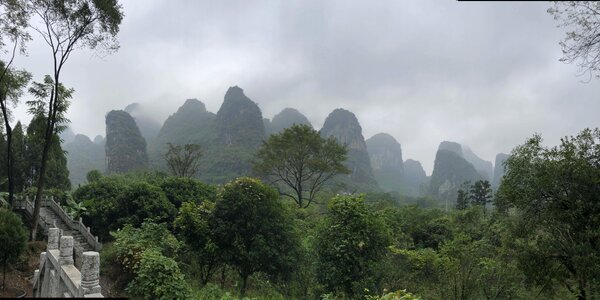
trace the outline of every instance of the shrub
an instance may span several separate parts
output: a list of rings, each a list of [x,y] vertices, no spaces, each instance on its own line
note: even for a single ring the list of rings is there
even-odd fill
[[[26,230],[23,227],[23,225],[19,216],[6,209],[0,208],[0,262],[3,266],[3,278],[2,287],[5,287],[6,271],[7,264],[16,261],[26,248],[27,234]]]

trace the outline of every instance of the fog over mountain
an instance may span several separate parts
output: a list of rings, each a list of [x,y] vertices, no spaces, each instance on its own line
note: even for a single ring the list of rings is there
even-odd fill
[[[64,69],[62,77],[64,85],[76,89],[67,115],[73,132],[91,137],[105,133],[105,114],[114,109],[122,109],[129,103],[141,103],[153,116],[159,125],[189,98],[201,99],[209,112],[218,112],[227,87],[238,85],[258,104],[264,118],[271,119],[285,107],[293,107],[306,116],[314,128],[321,128],[328,114],[336,108],[343,107],[354,113],[359,120],[366,138],[380,132],[390,133],[402,146],[403,156],[418,160],[428,175],[432,173],[437,147],[441,141],[447,140],[466,145],[483,160],[493,162],[497,153],[506,153],[536,132],[541,132],[547,144],[556,144],[562,136],[575,134],[585,127],[598,127],[600,79],[584,83],[588,78],[576,77],[578,66],[559,63],[562,53],[558,43],[565,33],[545,10],[551,5],[543,2],[499,3],[420,0],[408,1],[274,1],[270,2],[230,1],[191,1],[128,0],[122,2],[126,16],[123,20],[118,37],[121,49],[112,56],[83,50],[74,52]],[[51,62],[47,47],[39,37],[28,44],[28,58],[16,57],[15,67],[28,69],[38,81],[51,72]],[[28,124],[30,119],[24,103],[32,97],[27,94],[15,111],[13,120]]]

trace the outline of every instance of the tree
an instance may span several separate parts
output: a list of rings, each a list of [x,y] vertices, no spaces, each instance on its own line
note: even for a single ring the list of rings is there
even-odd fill
[[[6,286],[5,282],[6,278],[6,268],[8,263],[17,259],[26,248],[27,234],[19,216],[6,209],[0,208],[0,261],[3,267],[3,277],[2,288],[4,289]]]
[[[179,212],[174,222],[175,229],[178,234],[190,249],[194,258],[198,261],[197,270],[193,270],[200,273],[200,280],[203,285],[207,284],[216,269],[219,267],[220,261],[219,249],[211,232],[209,223],[214,209],[214,202],[210,201],[203,201],[198,203],[192,202],[186,202],[179,208]]]
[[[31,238],[33,239],[37,231],[42,192],[44,187],[48,155],[53,135],[57,133],[56,126],[66,101],[62,97],[61,93],[64,89],[60,80],[61,72],[73,50],[82,47],[93,49],[102,48],[109,52],[118,50],[118,43],[116,38],[123,15],[121,7],[116,0],[108,0],[104,1],[88,0],[56,1],[50,0],[32,0],[29,8],[39,19],[41,26],[32,26],[33,30],[40,34],[52,51],[53,71],[52,76],[43,81],[53,86],[46,95],[47,103],[46,123],[40,170],[37,182],[37,193],[35,199]]]
[[[32,118],[27,130],[27,135],[25,140],[27,161],[26,168],[26,172],[29,184],[33,185],[38,177],[41,167],[40,163],[42,154],[42,148],[44,137],[45,118],[42,114],[38,114]],[[46,177],[46,187],[50,189],[54,188],[62,190],[68,190],[72,187],[69,178],[69,171],[67,167],[67,159],[65,153],[62,149],[58,134],[54,134],[52,138],[52,142],[49,147],[47,163],[48,174]]]
[[[343,292],[347,298],[353,299],[367,286],[374,284],[369,282],[373,273],[373,265],[383,257],[389,245],[389,235],[384,224],[369,208],[365,203],[362,196],[335,196],[329,204],[329,212],[322,225],[318,230],[316,240],[316,251],[318,255],[317,264],[317,279],[326,287],[328,291]]]
[[[31,74],[25,71],[17,71],[12,68],[12,64],[14,60],[17,50],[23,54],[25,51],[25,43],[30,40],[30,36],[26,30],[29,19],[29,15],[26,8],[26,1],[22,0],[10,0],[0,2],[0,8],[2,12],[0,15],[0,50],[10,53],[10,58],[8,62],[0,61],[0,108],[6,131],[7,141],[6,164],[8,182],[9,202],[12,206],[14,198],[14,168],[12,144],[12,129],[10,123],[11,113],[10,106],[16,104],[24,88],[31,77]],[[6,42],[7,38],[12,44],[11,50],[5,50]]]
[[[217,194],[217,190],[215,186],[205,184],[195,179],[180,177],[169,177],[160,184],[160,186],[169,201],[178,209],[183,203],[188,202],[199,204],[207,200],[213,202],[216,200]]]
[[[295,124],[280,133],[271,135],[268,140],[262,146],[257,153],[254,168],[258,173],[268,178],[278,186],[280,194],[287,196],[294,200],[299,207],[307,208],[326,183],[336,175],[342,173],[349,173],[349,171],[343,164],[347,157],[345,147],[340,146],[333,138],[325,139],[321,137],[319,133],[307,125],[299,125]]]
[[[489,181],[485,180],[479,180],[472,185],[470,189],[469,197],[471,201],[471,204],[475,205],[479,205],[485,208],[486,205],[492,201],[492,190]]]
[[[169,148],[164,157],[170,170],[174,176],[185,177],[192,177],[196,175],[200,166],[200,158],[202,157],[202,153],[200,145],[195,144],[175,145],[171,143],[167,143]]]
[[[542,139],[540,135],[535,135],[524,144],[515,148],[506,162],[507,170],[497,195],[505,204],[518,210],[518,220],[514,234],[514,247],[520,255],[520,265],[528,276],[543,286],[563,285],[579,299],[598,298],[600,286],[600,229],[600,195],[598,182],[600,182],[600,129],[585,129],[576,136],[562,138],[560,145],[549,148],[542,146]]]
[[[222,254],[224,261],[236,269],[241,279],[240,292],[243,299],[249,276],[260,271],[274,277],[291,273],[293,267],[294,253],[298,246],[298,242],[293,232],[292,220],[279,198],[277,192],[256,179],[246,177],[242,177],[224,185],[222,193],[216,203],[213,215],[212,230],[214,234],[214,239]]]
[[[469,199],[470,197],[468,191],[462,190],[464,189],[459,189],[457,192],[457,200],[456,209],[459,210],[463,210],[469,207]]]
[[[600,3],[593,1],[555,1],[553,6],[547,10],[559,23],[558,27],[568,28],[565,39],[559,42],[564,56],[560,59],[561,62],[572,63],[576,61],[580,69],[580,75],[587,73],[591,76],[600,70]],[[597,73],[595,77],[600,77]]]
[[[20,120],[13,129],[12,136],[12,144],[11,146],[13,163],[12,164],[13,169],[14,191],[17,193],[22,192],[25,188],[27,180],[27,161],[26,157],[27,153],[26,144],[26,137],[22,127]]]

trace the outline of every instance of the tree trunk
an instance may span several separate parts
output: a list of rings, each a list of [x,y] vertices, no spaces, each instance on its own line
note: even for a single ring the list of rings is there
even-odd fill
[[[42,157],[41,165],[38,176],[37,188],[34,207],[33,221],[32,225],[30,241],[34,241],[37,233],[37,229],[39,222],[39,217],[41,202],[42,195],[45,179],[45,174],[48,154],[52,136],[53,128],[53,124],[51,124],[50,128],[46,127],[46,133],[43,150]]]
[[[243,299],[245,297],[246,287],[248,275],[242,275],[242,283],[240,289],[240,298]]]
[[[3,264],[3,278],[2,289],[5,290],[6,284],[5,286],[6,277],[6,273],[7,259],[4,259]]]
[[[12,129],[8,120],[8,114],[6,104],[5,106],[6,100],[6,95],[1,95],[2,99],[0,99],[0,105],[2,110],[2,114],[4,121],[6,130],[7,142],[7,159],[8,181],[9,203],[11,207],[14,207],[14,177],[12,147]]]

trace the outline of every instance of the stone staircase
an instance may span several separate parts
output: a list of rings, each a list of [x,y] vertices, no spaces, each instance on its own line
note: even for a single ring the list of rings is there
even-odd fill
[[[65,211],[58,203],[54,201],[53,197],[44,197],[41,202],[40,211],[40,226],[43,230],[44,234],[48,235],[50,228],[58,228],[61,232],[61,236],[73,236],[73,250],[75,265],[77,268],[81,268],[83,253],[87,251],[101,251],[102,245],[98,240],[97,236],[93,236],[90,228],[85,226],[81,219],[75,220],[69,215]],[[22,210],[30,217],[33,215],[34,205],[28,197],[17,199],[15,208]]]
[[[46,224],[48,228],[59,228],[61,231],[61,235],[68,236],[72,236],[74,241],[74,248],[83,250],[81,252],[90,251],[95,251],[95,248],[87,242],[86,238],[77,230],[73,230],[49,207],[40,207],[40,215],[44,217],[42,219]]]

